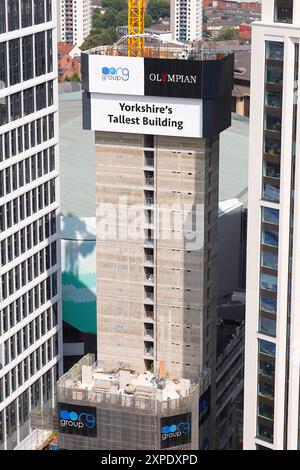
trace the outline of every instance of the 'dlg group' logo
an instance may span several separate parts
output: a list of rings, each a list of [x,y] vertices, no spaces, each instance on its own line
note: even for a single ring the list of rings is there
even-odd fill
[[[60,425],[63,427],[83,429],[84,428],[88,429],[92,429],[94,428],[96,424],[94,415],[89,413],[83,413],[85,412],[78,414],[77,412],[73,411],[61,410],[60,413]]]
[[[105,81],[110,80],[121,81],[119,80],[128,81],[129,79],[129,69],[127,68],[117,67],[119,68],[111,67],[102,67],[102,80]]]
[[[188,422],[182,422],[178,424],[167,425],[163,426],[161,430],[162,434],[161,438],[163,440],[175,438],[179,438],[180,436],[189,434],[191,430],[191,424]]]

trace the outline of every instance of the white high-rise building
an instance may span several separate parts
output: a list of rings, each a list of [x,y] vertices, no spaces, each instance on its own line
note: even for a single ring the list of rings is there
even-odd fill
[[[12,449],[30,433],[30,413],[33,409],[54,401],[55,384],[61,369],[61,321],[60,293],[61,289],[60,272],[59,212],[58,125],[56,3],[50,0],[0,0],[0,250],[0,449]]]
[[[59,27],[58,37],[59,41],[77,45],[79,47],[81,46],[85,39],[90,33],[92,22],[91,0],[58,0],[58,29]]]
[[[262,20],[253,24],[252,33],[252,61],[249,173],[249,189],[246,320],[244,442],[244,449],[299,449],[299,387],[300,365],[300,323],[299,319],[300,297],[299,281],[300,257],[300,148],[299,63],[300,19],[300,2],[296,0],[262,0]]]
[[[180,41],[187,41],[202,40],[203,6],[202,0],[171,0],[171,9],[170,26],[173,39]]]

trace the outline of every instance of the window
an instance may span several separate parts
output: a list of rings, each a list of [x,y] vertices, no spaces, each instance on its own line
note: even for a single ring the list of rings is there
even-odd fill
[[[36,24],[40,24],[44,22],[45,22],[45,17],[44,0],[34,0],[34,23]]]
[[[22,0],[21,3],[21,16],[22,28],[28,27],[32,25],[32,0]]]
[[[2,33],[6,32],[6,15],[5,0],[0,0],[0,33]],[[0,59],[0,63],[1,65],[1,61]]]
[[[261,273],[261,288],[272,292],[276,292],[277,290],[277,277],[263,273]]]
[[[259,353],[269,356],[275,357],[276,347],[277,346],[273,343],[269,341],[263,340],[259,340]]]
[[[278,269],[278,254],[276,253],[264,251],[262,251],[262,255],[261,264],[264,268],[265,267],[276,270]]]
[[[36,109],[37,111],[42,109],[46,107],[46,83],[42,83],[42,84],[36,86]]]
[[[266,46],[266,57],[267,59],[278,60],[282,61],[283,60],[284,48],[284,44],[281,42],[279,42],[267,41]]]
[[[293,0],[275,0],[275,5],[274,20],[275,22],[286,23],[292,23],[293,21]]]
[[[17,92],[19,93],[15,93],[10,96],[10,106],[11,120],[13,121],[21,118],[22,116],[22,107],[21,96],[21,92]]]
[[[269,246],[273,246],[274,248],[278,248],[278,233],[271,230],[263,229],[262,232],[262,243],[265,245]]]
[[[46,73],[46,65],[45,44],[45,32],[42,32],[35,34],[35,71],[37,77]]]
[[[25,81],[30,79],[33,78],[33,36],[32,35],[23,37],[22,42],[22,51],[23,71],[23,80]]]
[[[17,29],[19,29],[20,25],[19,16],[19,0],[7,0],[7,5],[8,25],[8,31],[13,31]]]
[[[8,86],[7,79],[7,42],[1,42],[0,45],[0,89],[4,88]],[[0,33],[1,31],[1,0],[0,1]]]
[[[32,87],[23,91],[23,95],[24,111],[24,115],[26,115],[30,114],[34,112],[34,88]],[[31,143],[31,146],[35,144],[33,143]]]
[[[262,316],[260,316],[259,325],[259,329],[262,333],[269,334],[273,336],[276,336],[276,320]]]
[[[14,39],[10,41],[9,42],[9,69],[10,81],[10,85],[14,85],[18,83],[20,83],[21,79],[20,72],[20,40],[18,39]]]
[[[260,307],[261,311],[269,313],[276,314],[277,306],[277,300],[271,297],[266,294],[262,294],[260,300]]]
[[[263,207],[262,210],[262,220],[267,223],[279,225],[279,211],[280,210],[271,208]]]

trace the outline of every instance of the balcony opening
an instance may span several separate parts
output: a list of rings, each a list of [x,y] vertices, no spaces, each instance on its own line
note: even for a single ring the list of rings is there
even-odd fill
[[[275,0],[275,15],[274,20],[275,22],[284,23],[290,23],[290,25],[293,21],[293,0]]]

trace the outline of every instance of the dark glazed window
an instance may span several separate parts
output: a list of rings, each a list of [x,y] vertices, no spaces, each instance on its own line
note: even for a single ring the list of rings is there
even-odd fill
[[[18,39],[14,39],[10,41],[9,42],[9,65],[10,81],[10,85],[14,85],[18,83],[20,83],[21,79],[20,74],[20,40]]]
[[[45,74],[46,70],[45,64],[46,60],[45,53],[45,34],[44,32],[40,32],[35,35],[35,70],[36,76],[39,76]]]
[[[52,38],[52,30],[48,30],[47,33],[47,72],[49,73],[53,71],[53,57]]]
[[[275,0],[275,11],[274,20],[275,22],[286,23],[292,23],[293,21],[293,0]]]
[[[44,22],[45,22],[45,11],[44,0],[34,0],[34,23],[36,24],[40,24]]]
[[[2,33],[6,32],[6,17],[5,10],[6,12],[5,5],[5,0],[0,0],[0,33]]]
[[[18,119],[22,117],[22,109],[21,96],[21,92],[17,92],[19,93],[12,94],[10,97],[10,102],[11,120],[13,121]]]
[[[46,0],[46,20],[47,22],[52,20],[52,9],[51,0]]]
[[[3,125],[8,123],[8,97],[5,97],[0,100],[0,125]]]
[[[23,71],[23,81],[29,80],[29,79],[33,78],[33,36],[32,35],[23,37],[22,42],[22,51]]]
[[[22,28],[28,27],[32,25],[32,0],[21,0],[21,20]]]
[[[20,25],[19,16],[19,0],[7,0],[7,5],[8,25],[8,31],[13,31],[19,29]]]
[[[31,88],[24,90],[23,95],[24,111],[24,115],[26,115],[30,114],[34,112],[34,89],[32,86]]]
[[[6,54],[7,48],[7,44],[6,42],[2,42],[1,44],[0,42],[0,90],[8,86],[7,79],[7,58]]]
[[[46,107],[46,83],[42,83],[42,84],[36,86],[36,109],[37,111],[42,109]]]

